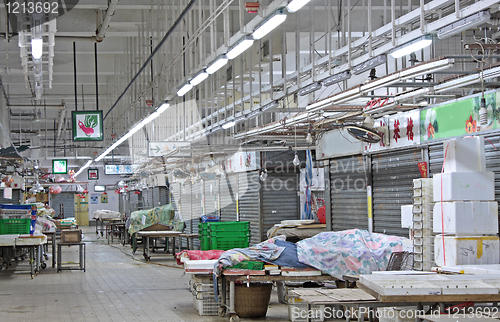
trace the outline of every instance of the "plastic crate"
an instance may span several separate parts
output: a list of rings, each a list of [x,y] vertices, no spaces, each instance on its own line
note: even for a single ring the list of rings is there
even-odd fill
[[[250,226],[250,222],[246,221],[236,222],[237,221],[234,221],[230,222],[215,222],[209,223],[208,228],[209,232],[231,231],[248,231]]]
[[[213,222],[220,222],[220,217],[216,216],[206,216],[204,215],[200,217],[200,219],[202,223]]]
[[[200,249],[204,251],[206,250],[210,250],[210,238],[207,236],[205,236],[199,235],[200,243]]]
[[[210,240],[210,245],[211,249],[223,250],[227,250],[235,248],[245,248],[249,247],[249,237],[238,238],[236,237],[231,238],[223,237],[212,237]]]
[[[231,267],[228,268],[233,269],[239,269],[258,270],[263,270],[264,268],[264,263],[259,261],[243,261]]]
[[[250,231],[246,230],[242,230],[240,231],[209,231],[209,236],[212,237],[233,238],[246,237],[250,237]]]
[[[31,219],[29,218],[2,218],[4,219],[0,219],[0,235],[13,234],[28,234],[30,233],[30,229]]]

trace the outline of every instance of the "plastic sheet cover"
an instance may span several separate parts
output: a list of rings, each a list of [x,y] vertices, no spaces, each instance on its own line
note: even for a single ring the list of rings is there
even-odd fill
[[[182,221],[175,219],[175,214],[174,207],[170,204],[162,206],[153,208],[152,209],[135,211],[131,213],[130,222],[129,233],[132,234],[138,231],[157,223],[163,224],[171,226],[171,229],[177,231],[182,231],[184,224]]]

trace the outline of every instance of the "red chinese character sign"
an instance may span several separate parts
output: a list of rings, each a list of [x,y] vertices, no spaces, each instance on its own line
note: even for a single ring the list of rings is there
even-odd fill
[[[420,124],[420,112],[416,110],[417,111],[412,111],[400,113],[385,117],[375,119],[375,129],[386,126],[389,130],[387,135],[388,139],[383,137],[386,136],[381,132],[382,140],[377,144],[365,144],[364,147],[365,152],[381,151],[384,150],[401,147],[415,145],[420,143],[420,127],[417,125]],[[390,144],[385,144],[388,140]]]
[[[418,165],[419,170],[422,178],[427,178],[428,176],[428,166],[427,162],[419,162]]]

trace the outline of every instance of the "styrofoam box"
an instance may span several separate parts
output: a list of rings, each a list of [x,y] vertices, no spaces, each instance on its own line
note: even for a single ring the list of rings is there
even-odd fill
[[[413,242],[414,245],[422,246],[429,245],[433,245],[434,243],[434,237],[432,236],[428,236],[430,237],[414,237]]]
[[[414,197],[431,196],[433,193],[433,188],[431,187],[423,187],[421,188],[417,188],[413,189],[413,193]]]
[[[443,194],[443,201],[458,201],[465,200],[488,201],[495,201],[494,172],[453,172],[449,173],[435,174],[433,178],[434,182],[433,188],[434,190],[434,201],[437,202],[441,201],[441,180],[442,178]]]
[[[404,251],[408,252],[413,253],[414,248],[413,244],[413,240],[407,239],[402,239],[402,251]]]
[[[413,225],[413,229],[416,230],[425,229],[429,229],[433,227],[432,221],[414,221]]]
[[[466,265],[485,264],[499,264],[499,250],[500,242],[498,237],[494,236],[444,236],[444,252],[443,249],[443,239],[442,235],[436,235],[434,244],[435,250],[435,261],[438,266],[444,266],[444,254],[446,258],[446,266]]]
[[[414,213],[413,216],[413,221],[426,221],[431,222],[432,220],[432,212],[426,212],[422,213]]]
[[[443,153],[447,155],[444,161],[444,173],[461,172],[481,172],[486,171],[484,137],[474,137],[470,138],[452,139],[443,143]]]
[[[442,233],[444,228],[444,234],[467,235],[494,235],[498,233],[498,203],[495,201],[484,202],[478,201],[454,201],[450,202],[436,203],[433,212],[433,229],[435,233]],[[442,220],[442,212],[444,215],[444,220]]]
[[[415,245],[414,248],[413,252],[415,253],[422,254],[429,254],[434,253],[434,247],[433,245],[429,243],[430,244],[420,245]]]
[[[433,199],[433,195],[431,194],[432,195],[428,195],[416,197],[413,198],[413,204],[415,205],[419,205],[430,204],[434,203]]]
[[[417,262],[427,262],[432,263],[434,258],[433,253],[429,252],[427,253],[414,253],[414,261]]]
[[[308,313],[311,317],[311,321],[318,322],[324,322],[325,305],[311,305],[311,311],[312,312],[307,312],[307,303],[301,301],[300,298],[294,297],[288,297],[288,316],[290,321],[295,322],[303,322],[307,321]]]
[[[422,228],[424,229],[415,230],[414,232],[414,236],[417,237],[429,237],[434,235],[431,228]]]
[[[427,262],[424,263],[420,262],[414,262],[413,269],[419,271],[429,271],[432,269],[433,265],[433,263]]]
[[[413,179],[413,188],[417,188],[428,187],[432,188],[433,181],[429,178],[421,178],[417,179]]]
[[[413,215],[412,211],[413,207],[413,205],[405,205],[401,206],[401,227],[404,228],[410,228],[412,227]]]
[[[432,212],[433,208],[433,205],[429,203],[430,204],[427,204],[413,205],[413,213],[419,213],[428,212]]]

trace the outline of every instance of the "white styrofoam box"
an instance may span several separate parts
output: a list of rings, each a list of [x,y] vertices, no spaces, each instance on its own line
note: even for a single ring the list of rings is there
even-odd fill
[[[413,253],[414,246],[413,245],[413,240],[404,238],[406,239],[402,239],[402,251],[404,251],[408,252]]]
[[[434,253],[434,248],[433,244],[428,243],[430,244],[420,245],[416,245],[415,244],[413,253],[424,254],[429,254]],[[432,257],[432,261],[434,260]]]
[[[446,266],[466,265],[485,264],[499,264],[499,255],[500,242],[498,237],[494,236],[444,236],[444,251],[443,248],[443,235],[436,235],[434,244],[435,250],[435,261],[438,266],[444,266],[445,264],[444,260],[446,257]]]
[[[414,236],[417,237],[430,237],[434,235],[431,228],[422,228],[424,229],[415,230],[414,232]]]
[[[430,237],[414,237],[413,242],[414,240],[414,245],[424,245],[433,244],[434,242],[434,237],[432,236],[428,236]]]
[[[441,288],[428,282],[429,277],[425,275],[375,275],[360,275],[359,282],[364,285],[375,291],[379,294],[384,296],[401,295],[418,295],[441,294]]]
[[[414,213],[413,216],[413,221],[415,222],[417,221],[432,222],[432,212],[426,212],[422,213]]]
[[[443,201],[455,201],[466,200],[487,201],[491,201],[495,200],[494,172],[453,172],[451,173],[435,174],[433,178],[434,182],[433,188],[434,190],[434,201],[437,202],[441,201],[441,181],[442,179],[443,193]]]
[[[443,296],[444,295],[453,294],[498,294],[499,290],[497,287],[488,284],[482,281],[478,280],[473,280],[465,281],[455,280],[451,279],[450,281],[437,281],[432,283],[441,286]]]
[[[465,138],[453,139],[443,142],[443,155],[447,155],[444,161],[444,173],[459,172],[481,172],[486,171],[484,139],[484,137],[472,137],[470,138]]]
[[[433,208],[433,205],[429,203],[430,204],[421,204],[413,205],[413,213],[415,213],[432,212]]]
[[[413,195],[414,197],[431,196],[433,195],[433,188],[431,187],[423,187],[421,188],[417,188],[413,189]]]
[[[488,264],[486,265],[463,265],[457,266],[450,268],[451,270],[452,268],[454,272],[462,272],[462,274],[477,275],[500,275],[500,264]],[[448,267],[442,267],[445,272]],[[497,283],[500,284],[500,279],[496,278],[498,279]]]
[[[444,228],[444,234],[465,235],[494,235],[498,233],[498,203],[495,201],[484,202],[478,201],[454,201],[450,202],[436,203],[433,212],[433,229],[435,233],[442,233]],[[444,220],[442,220],[442,212],[444,215]]]
[[[184,268],[187,270],[196,270],[209,269],[213,269],[214,266],[217,261],[218,260],[185,260],[184,264]]]
[[[416,253],[415,251],[414,256],[414,261],[417,262],[426,262],[430,263],[434,262],[434,254],[430,252],[424,253]]]
[[[413,207],[413,205],[405,205],[401,206],[401,227],[404,228],[410,228],[412,227],[413,215],[412,211]]]
[[[433,195],[431,194],[432,195],[427,195],[416,197],[413,198],[413,204],[415,205],[432,204],[434,203],[433,199]]]
[[[295,322],[303,322],[307,321],[308,314],[311,318],[310,322],[311,321],[318,322],[323,322],[325,317],[325,305],[311,305],[311,310],[309,313],[307,310],[307,303],[303,302],[300,298],[296,297],[288,297],[288,317],[290,321]]]
[[[433,181],[429,178],[419,178],[417,179],[413,179],[413,188],[420,188],[427,187],[432,188]]]
[[[432,221],[428,221],[430,220],[426,221],[414,221],[413,226],[413,228],[414,230],[429,229],[433,227]]]
[[[414,270],[419,271],[429,271],[432,269],[433,265],[433,263],[427,262],[424,263],[420,262],[414,262],[413,267]]]

